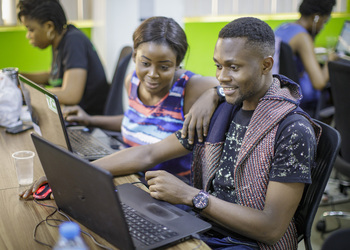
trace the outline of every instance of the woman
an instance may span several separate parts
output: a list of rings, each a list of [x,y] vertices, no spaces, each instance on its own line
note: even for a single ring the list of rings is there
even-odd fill
[[[27,74],[22,74],[37,83],[44,85],[48,84],[51,86],[50,91],[57,96],[61,104],[70,105],[74,105],[79,104],[88,114],[102,114],[106,97],[108,93],[108,86],[104,70],[101,62],[96,51],[90,41],[82,32],[72,25],[67,25],[66,17],[63,9],[58,0],[21,0],[18,4],[19,11],[18,18],[28,30],[26,36],[32,45],[41,49],[52,46],[52,63],[50,72]]]
[[[321,94],[321,92],[325,87],[329,79],[328,70],[328,62],[326,62],[322,68],[316,58],[314,50],[314,40],[317,35],[323,28],[325,23],[329,20],[333,7],[335,4],[335,0],[303,0],[299,8],[301,16],[298,20],[292,23],[286,23],[277,28],[275,32],[276,37],[289,44],[292,49],[299,76],[299,81],[303,96],[301,103],[301,107],[306,111],[312,115],[317,107],[317,104]],[[327,60],[333,60],[335,56],[331,55]]]
[[[115,131],[121,131],[125,143],[130,146],[144,145],[158,142],[182,128],[185,117],[194,103],[205,91],[219,85],[215,77],[203,77],[180,68],[180,64],[184,58],[188,46],[186,36],[182,28],[173,19],[165,17],[151,17],[143,22],[135,31],[133,35],[133,58],[136,70],[126,77],[125,84],[129,99],[129,105],[123,116],[90,116],[77,107],[68,107],[63,111],[67,115],[66,120],[70,122],[78,122],[88,126],[93,126]],[[190,172],[190,154],[156,166],[152,169],[162,169],[174,174],[188,181]]]

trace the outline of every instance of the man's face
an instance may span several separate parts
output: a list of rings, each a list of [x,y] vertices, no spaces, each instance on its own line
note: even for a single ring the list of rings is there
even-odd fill
[[[260,98],[266,93],[267,89],[266,83],[263,80],[263,68],[264,68],[262,55],[251,47],[246,45],[246,38],[219,38],[216,44],[214,52],[214,60],[217,68],[216,73],[216,77],[225,91],[225,97],[227,102],[235,105],[243,102],[243,109],[248,110],[253,110],[255,109]]]

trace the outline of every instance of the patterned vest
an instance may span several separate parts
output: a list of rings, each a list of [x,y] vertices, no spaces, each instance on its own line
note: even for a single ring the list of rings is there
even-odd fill
[[[280,122],[291,112],[297,110],[299,98],[300,98],[298,85],[291,84],[288,79],[278,75],[275,75],[273,83],[264,97],[260,99],[258,106],[254,112],[244,137],[234,170],[235,187],[237,196],[237,204],[261,210],[264,209],[267,188],[269,180],[269,173],[274,155],[274,149],[276,133]],[[207,190],[218,169],[225,139],[225,134],[236,111],[236,107],[225,102],[214,114],[206,142],[195,146],[192,168],[193,174],[193,182],[195,187]],[[275,244],[271,246],[258,242],[260,249],[297,249],[297,233],[294,220],[292,220],[287,230],[281,239]],[[318,139],[320,134],[320,129],[316,124],[312,122],[307,114],[301,113],[309,119],[314,128]]]

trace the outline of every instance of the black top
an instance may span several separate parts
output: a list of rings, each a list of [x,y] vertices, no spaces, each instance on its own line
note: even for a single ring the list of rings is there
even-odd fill
[[[87,79],[83,96],[79,104],[86,112],[92,115],[97,114],[102,114],[107,97],[109,86],[107,82],[103,66],[94,47],[90,41],[82,32],[72,25],[68,25],[66,32],[56,49],[52,51],[53,57],[49,82],[51,86],[58,87],[62,85],[64,72],[73,68],[82,68],[87,70]]]

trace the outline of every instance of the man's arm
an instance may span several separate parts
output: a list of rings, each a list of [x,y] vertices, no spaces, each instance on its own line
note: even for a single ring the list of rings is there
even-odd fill
[[[270,181],[268,187],[264,210],[259,210],[224,201],[215,197],[210,195],[208,207],[201,211],[203,215],[231,230],[245,236],[267,244],[272,244],[278,241],[284,234],[295,212],[303,194],[304,187],[304,183],[283,183]],[[192,207],[192,198],[200,191],[182,182],[174,176],[164,171],[150,171],[146,173],[146,180],[148,180],[149,187],[152,197],[170,202],[174,204],[185,204]]]
[[[188,154],[190,151],[186,150],[182,145],[174,134],[173,134],[157,143],[124,149],[106,157],[100,159],[93,162],[93,164],[105,169],[110,172],[114,175],[123,175],[145,171],[158,164],[162,162]]]

